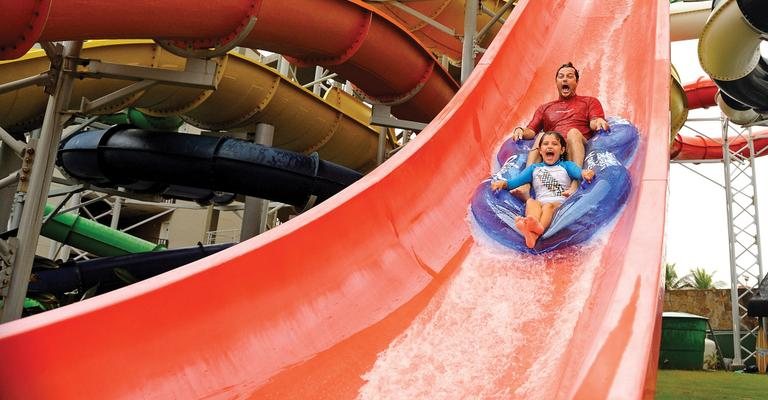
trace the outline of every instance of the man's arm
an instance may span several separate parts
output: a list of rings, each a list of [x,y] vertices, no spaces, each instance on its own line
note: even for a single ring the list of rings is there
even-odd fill
[[[592,97],[590,102],[589,111],[589,126],[592,131],[605,130],[609,130],[609,126],[605,119],[605,115],[601,104],[598,99]]]
[[[512,134],[512,140],[526,139],[530,140],[536,138],[536,131],[541,128],[543,116],[543,106],[539,106],[535,112],[533,117],[526,127],[519,127],[515,128]]]
[[[531,140],[529,139],[534,139],[536,135],[536,132],[531,129],[527,127],[518,127],[516,128],[515,128],[512,135],[512,139],[515,140],[524,139]]]
[[[605,130],[609,130],[609,126],[607,122],[604,118],[600,117],[599,117],[592,119],[589,124],[592,131]]]

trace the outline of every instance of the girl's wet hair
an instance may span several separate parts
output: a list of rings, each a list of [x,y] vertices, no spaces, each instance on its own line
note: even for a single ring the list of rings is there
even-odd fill
[[[543,141],[544,137],[550,135],[555,136],[565,151],[563,153],[560,158],[560,160],[566,160],[567,158],[567,150],[566,141],[563,135],[556,131],[546,131],[541,135],[541,139],[539,140]]]

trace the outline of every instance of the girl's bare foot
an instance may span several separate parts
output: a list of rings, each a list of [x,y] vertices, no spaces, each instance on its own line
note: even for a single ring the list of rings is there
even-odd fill
[[[525,231],[524,232],[524,236],[526,244],[527,247],[533,249],[540,235],[530,231],[531,230],[527,230]]]
[[[529,248],[533,248],[540,235],[534,232],[532,232],[527,221],[531,217],[517,217],[515,220],[515,225],[518,229],[525,239],[526,245]]]
[[[532,217],[527,217],[523,219],[527,229],[528,230],[534,233],[538,236],[539,236],[544,233],[542,232],[544,231],[543,227],[540,222],[535,219]]]

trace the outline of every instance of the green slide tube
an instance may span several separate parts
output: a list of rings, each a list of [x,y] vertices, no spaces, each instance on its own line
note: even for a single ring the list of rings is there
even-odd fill
[[[156,117],[145,114],[134,108],[128,108],[125,112],[101,116],[98,121],[109,125],[126,124],[130,124],[142,129],[175,131],[185,122],[178,116],[160,117]]]
[[[166,249],[162,246],[136,237],[95,222],[72,213],[62,213],[48,220],[42,227],[41,234],[46,237],[72,246],[98,256],[116,256],[137,253],[148,252]],[[54,206],[47,204],[45,210],[46,216],[54,210]]]

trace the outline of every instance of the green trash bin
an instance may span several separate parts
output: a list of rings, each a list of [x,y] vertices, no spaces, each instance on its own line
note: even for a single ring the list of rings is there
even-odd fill
[[[708,318],[692,314],[677,312],[663,312],[661,345],[659,356],[659,369],[700,370],[703,368],[704,341],[706,335]]]

